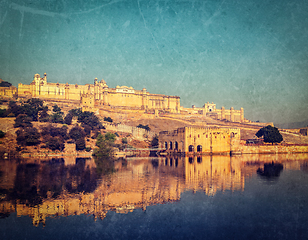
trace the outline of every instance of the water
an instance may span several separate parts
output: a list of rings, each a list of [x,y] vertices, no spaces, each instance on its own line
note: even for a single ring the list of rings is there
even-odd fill
[[[13,161],[0,160],[0,239],[167,239],[307,239],[308,229],[308,155],[297,154],[295,155],[246,155],[233,157],[223,156],[207,156],[191,158],[164,158],[138,159],[115,162],[115,171],[96,171],[94,159],[55,159],[51,161],[32,161],[32,163],[17,163]]]

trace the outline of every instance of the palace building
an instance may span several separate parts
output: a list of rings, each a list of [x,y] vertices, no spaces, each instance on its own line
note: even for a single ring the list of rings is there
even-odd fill
[[[240,129],[234,128],[213,128],[191,127],[182,127],[184,128],[179,128],[173,131],[163,131],[159,133],[159,142],[160,148],[164,149],[170,153],[182,153],[186,155],[193,154],[230,154],[236,152],[240,141]]]
[[[18,97],[36,97],[45,100],[54,100],[73,101],[81,103],[84,110],[93,110],[93,109],[105,106],[116,107],[120,107],[134,109],[157,110],[161,110],[172,113],[179,113],[180,109],[180,97],[176,96],[170,96],[159,94],[154,94],[150,93],[144,88],[141,90],[135,90],[134,88],[125,86],[118,86],[115,88],[109,88],[104,80],[98,81],[96,77],[93,84],[79,85],[75,84],[47,83],[47,74],[45,73],[43,78],[38,74],[34,74],[34,80],[28,85],[20,83],[18,86]]]

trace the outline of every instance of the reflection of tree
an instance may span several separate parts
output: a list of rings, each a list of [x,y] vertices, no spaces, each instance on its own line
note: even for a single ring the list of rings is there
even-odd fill
[[[16,175],[13,192],[12,191],[11,197],[15,199],[19,199],[22,203],[26,203],[32,205],[36,205],[41,203],[42,201],[41,197],[38,195],[37,186],[37,180],[39,169],[39,165],[35,164],[22,164],[17,167],[16,171]]]
[[[271,162],[273,163],[265,164],[264,163],[264,168],[258,168],[257,173],[261,176],[268,178],[266,179],[276,178],[280,176],[280,173],[283,169],[283,165],[279,163],[277,163]]]
[[[308,162],[305,162],[300,165],[300,169],[305,172],[308,173]]]
[[[76,158],[76,164],[72,166],[65,166],[62,158],[59,159],[53,159],[46,163],[40,165],[36,164],[21,164],[17,167],[14,187],[10,194],[10,198],[15,200],[19,199],[21,203],[29,204],[33,206],[41,203],[42,199],[50,197],[53,198],[57,198],[65,189],[68,193],[93,192],[97,186],[97,175],[95,170],[85,166],[86,158]]]

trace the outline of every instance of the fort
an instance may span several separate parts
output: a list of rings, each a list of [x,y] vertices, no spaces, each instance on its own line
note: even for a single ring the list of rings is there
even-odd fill
[[[117,86],[114,88],[110,88],[104,80],[98,81],[96,77],[93,84],[78,85],[76,84],[51,83],[47,82],[47,76],[46,72],[42,78],[39,74],[35,74],[33,81],[29,84],[18,84],[18,91],[14,94],[19,98],[39,98],[46,101],[57,101],[75,103],[80,105],[84,111],[92,111],[94,112],[100,109],[116,108],[130,110],[142,110],[147,112],[183,114],[194,114],[206,116],[221,120],[226,120],[232,122],[243,122],[247,121],[244,117],[244,109],[236,110],[232,107],[228,110],[223,107],[220,109],[216,109],[216,104],[212,103],[207,103],[202,106],[204,107],[197,108],[193,105],[192,108],[185,108],[180,105],[180,96],[173,96],[149,93],[144,87],[142,90],[136,90],[132,87],[122,86]],[[5,90],[1,90],[0,97],[6,94]]]

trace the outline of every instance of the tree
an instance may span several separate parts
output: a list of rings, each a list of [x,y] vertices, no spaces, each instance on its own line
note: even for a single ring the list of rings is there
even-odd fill
[[[70,130],[69,135],[69,137],[74,140],[76,141],[76,140],[80,138],[84,138],[86,135],[84,131],[81,127],[77,126],[75,126]]]
[[[69,114],[70,114],[74,117],[80,117],[78,116],[82,114],[82,112],[81,108],[75,108],[77,109],[73,109],[69,110]]]
[[[39,112],[39,121],[42,122],[49,122],[50,118],[49,114],[48,113],[48,107],[46,106],[41,109],[43,110]]]
[[[155,148],[157,148],[159,144],[159,140],[157,135],[155,135],[152,140],[151,142],[151,146]]]
[[[38,121],[38,118],[39,112],[43,110],[43,101],[39,99],[35,98],[31,98],[26,101],[26,103],[22,104],[21,108],[23,113],[24,113],[33,119],[31,120],[33,121]]]
[[[106,121],[112,123],[113,121],[113,119],[109,117],[104,117],[104,121]]]
[[[47,142],[46,145],[49,149],[54,150],[52,151],[58,150],[62,151],[63,150],[65,146],[62,139],[60,138],[62,137],[50,137]]]
[[[113,145],[115,137],[114,135],[114,140],[111,134],[106,133],[105,135],[100,134],[98,135],[96,145],[98,148],[95,149],[93,155],[98,158],[107,158],[112,157],[113,149]]]
[[[63,123],[64,122],[62,114],[58,113],[53,113],[55,114],[51,115],[51,122],[54,123]]]
[[[23,145],[29,146],[38,145],[40,142],[40,135],[37,129],[33,127],[28,127],[24,129],[22,128],[21,128],[16,131],[17,138],[16,139],[18,144],[25,146]]]
[[[85,139],[83,138],[78,138],[76,141],[76,149],[77,151],[82,150],[84,150],[86,146],[85,145]]]
[[[20,114],[16,117],[15,121],[14,128],[17,128],[22,127],[20,128],[32,127],[32,122],[31,124],[32,118],[28,116],[25,114]]]
[[[267,126],[260,129],[259,130],[256,134],[257,137],[259,138],[263,136],[264,140],[264,142],[272,143],[279,143],[284,140],[283,139],[283,138],[278,129],[279,128],[274,127],[270,125]]]
[[[91,130],[98,129],[102,129],[103,127],[99,119],[93,112],[86,111],[79,114],[78,118],[78,122],[81,122],[82,126],[87,125],[91,127],[93,129]]]
[[[73,117],[74,116],[70,113],[69,113],[65,116],[64,121],[64,123],[68,125],[71,125]]]
[[[6,133],[1,130],[0,131],[0,138],[3,138],[4,137]]]
[[[140,124],[136,127],[139,128],[141,128],[146,130],[149,131],[150,131],[150,127],[148,125],[144,125]]]

